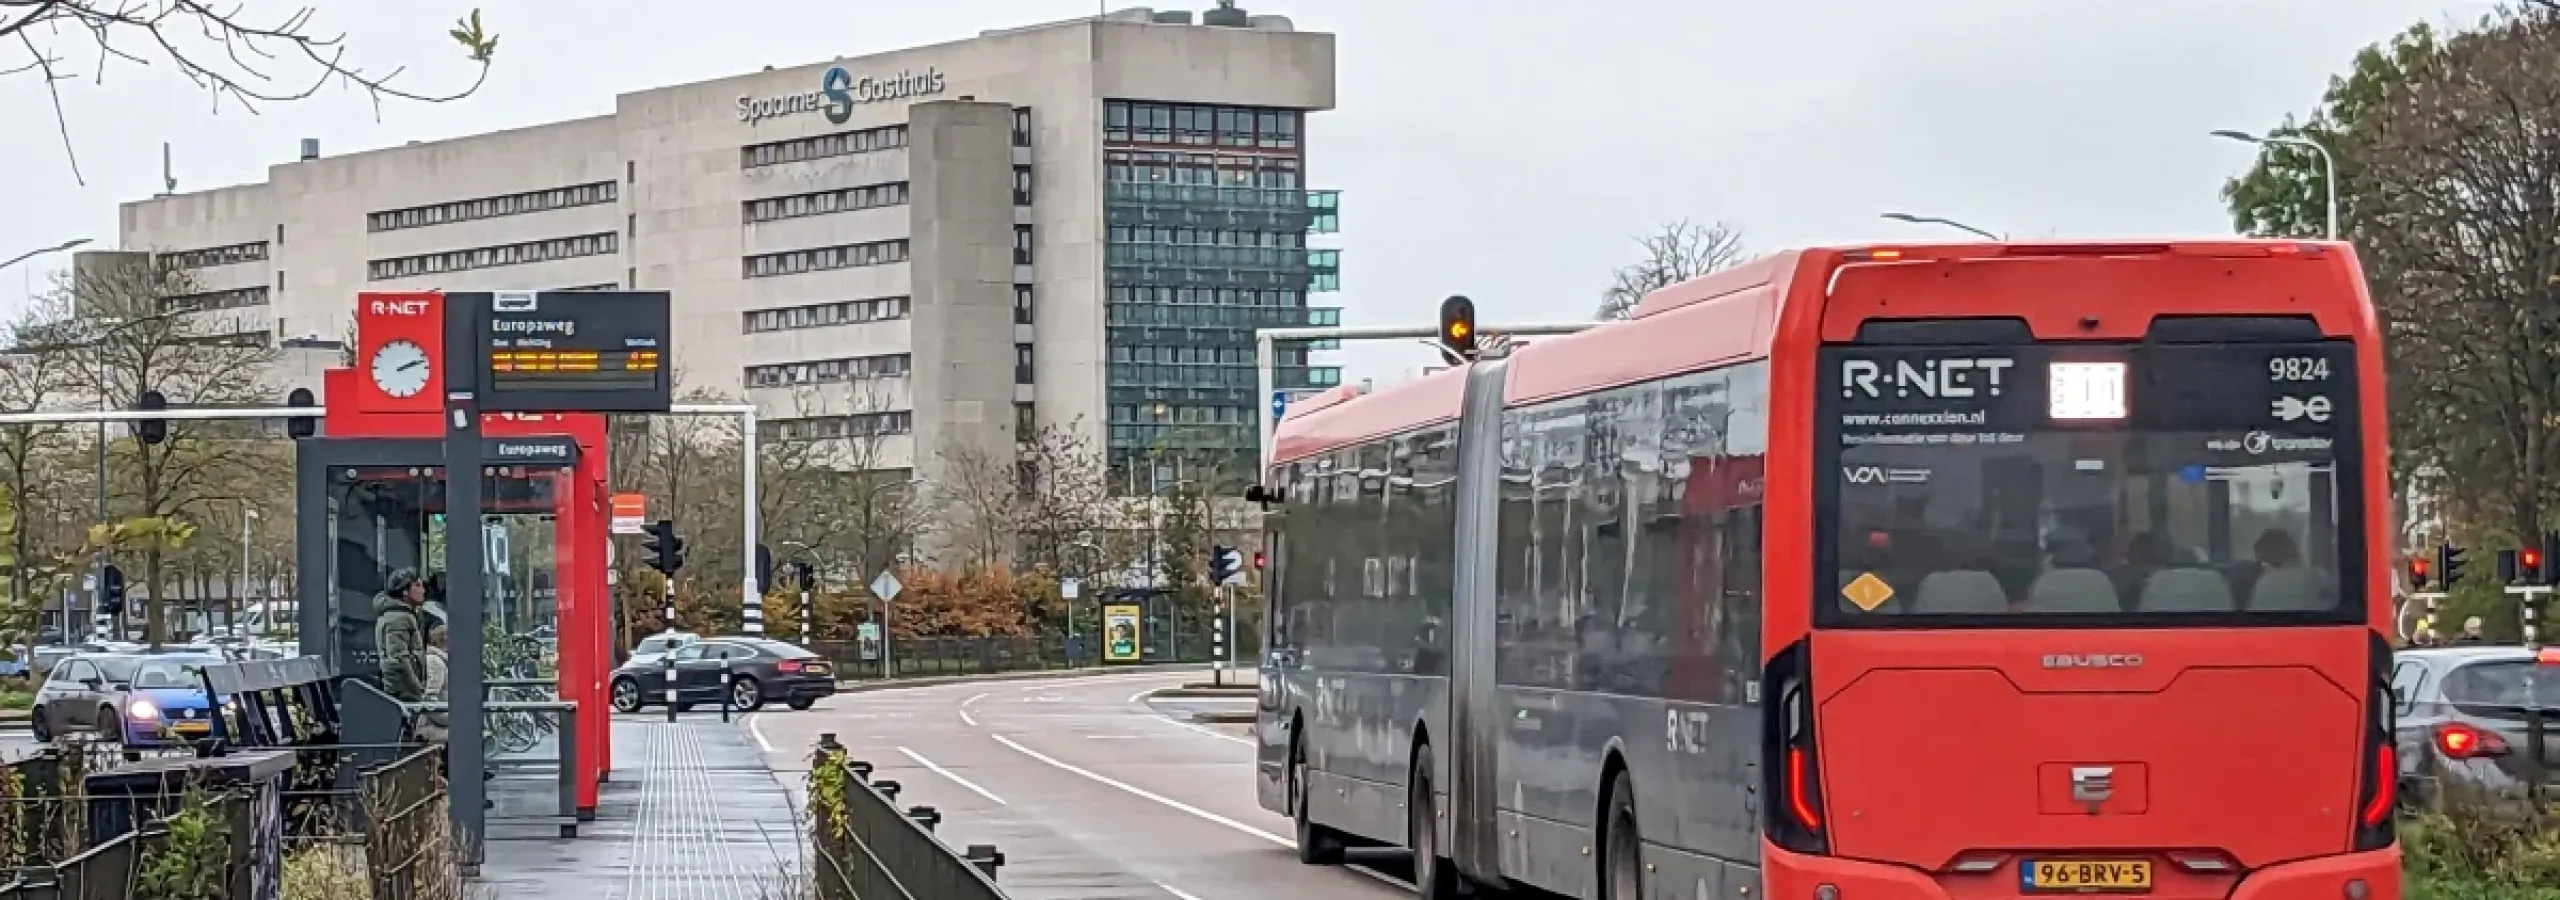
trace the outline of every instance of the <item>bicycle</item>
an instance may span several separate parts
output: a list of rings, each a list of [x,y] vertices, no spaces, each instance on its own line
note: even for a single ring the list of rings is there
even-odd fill
[[[489,648],[483,667],[486,679],[532,679],[556,677],[557,662],[540,640],[529,635],[507,635],[492,626],[484,632],[484,647]],[[558,731],[555,719],[546,714],[522,711],[489,712],[485,717],[487,737],[485,755],[529,752]],[[539,702],[557,699],[551,693],[534,686],[507,685],[489,689],[487,696],[492,702]]]

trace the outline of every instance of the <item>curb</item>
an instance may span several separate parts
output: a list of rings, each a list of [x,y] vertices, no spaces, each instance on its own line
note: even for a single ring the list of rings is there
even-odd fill
[[[1219,689],[1193,688],[1186,687],[1167,689],[1151,693],[1148,697],[1164,699],[1205,698],[1259,697],[1259,689],[1251,688],[1237,689],[1233,688]]]
[[[838,683],[837,694],[856,694],[898,689],[932,687],[942,685],[1030,680],[1160,672],[1173,673],[1206,670],[1208,664],[1166,664],[1153,666],[1122,666],[1053,670],[1038,670],[970,675],[913,677],[888,680],[869,680]]]
[[[1194,714],[1191,719],[1196,723],[1209,724],[1254,724],[1257,720],[1257,715],[1250,713],[1203,712]]]

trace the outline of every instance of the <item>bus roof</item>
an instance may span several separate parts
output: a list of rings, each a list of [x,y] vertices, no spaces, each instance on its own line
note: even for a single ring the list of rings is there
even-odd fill
[[[1818,309],[1789,318],[1788,300],[1822,297],[1803,288],[1828,286],[1841,266],[1862,263],[1945,263],[2025,259],[2162,257],[2192,259],[2324,258],[2351,274],[2355,265],[2352,250],[2342,243],[2294,240],[2222,239],[2218,240],[2068,240],[2007,242],[1862,244],[1787,250],[1660,289],[1641,299],[1628,321],[1600,323],[1580,333],[1524,341],[1511,357],[1504,390],[1506,406],[1524,405],[1766,357],[1779,333],[1815,335],[1820,327]],[[1343,388],[1285,416],[1274,431],[1273,461],[1288,462],[1370,440],[1447,423],[1458,417],[1467,368],[1454,368],[1362,396]]]

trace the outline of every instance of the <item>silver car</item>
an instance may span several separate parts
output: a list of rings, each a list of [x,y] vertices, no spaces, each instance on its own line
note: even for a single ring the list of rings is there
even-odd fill
[[[2444,787],[2457,784],[2498,793],[2521,793],[2528,778],[2539,772],[2546,785],[2560,785],[2560,650],[2529,651],[2519,646],[2475,645],[2404,650],[2395,654],[2392,681],[2397,717],[2402,799],[2413,804],[2433,803]],[[2541,767],[2530,766],[2527,710],[2538,711],[2544,733]]]

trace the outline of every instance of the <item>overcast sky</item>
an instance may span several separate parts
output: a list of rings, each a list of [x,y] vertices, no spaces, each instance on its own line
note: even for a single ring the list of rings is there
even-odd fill
[[[2230,229],[2216,190],[2252,157],[2249,148],[2206,136],[2214,128],[2260,129],[2310,105],[2356,50],[2418,21],[2471,20],[2487,8],[2474,0],[1811,0],[1791,3],[1730,0],[1274,0],[1245,6],[1339,35],[1339,108],[1309,123],[1310,186],[1343,190],[1343,293],[1346,324],[1426,324],[1441,296],[1471,294],[1486,321],[1583,319],[1637,233],[1680,217],[1734,222],[1757,250],[1812,243],[1940,237],[1943,233],[1877,218],[1891,209],[1946,217],[2017,236],[2225,235]],[[161,142],[172,142],[181,191],[254,181],[312,136],[333,154],[611,112],[616,93],[966,37],[983,30],[1093,14],[1098,5],[1080,0],[984,0],[678,3],[667,0],[487,0],[485,21],[502,39],[490,84],[473,98],[445,106],[385,105],[340,90],[254,116],[222,110],[166,66],[109,65],[103,77],[61,85],[85,186],[74,181],[43,86],[25,73],[0,79],[0,259],[78,236],[113,243],[118,203],[159,190]],[[347,32],[351,55],[379,69],[408,65],[402,84],[429,93],[466,81],[471,71],[443,31],[470,7],[458,0],[341,0],[320,5],[319,28]],[[1369,347],[1344,353],[1351,377],[1394,378],[1429,355],[1418,347]],[[13,311],[67,259],[58,256],[0,273],[0,306]],[[279,16],[304,4],[246,0],[254,16]],[[23,49],[0,49],[0,72],[24,63]],[[1167,2],[1157,8],[1205,8],[1209,1]]]

